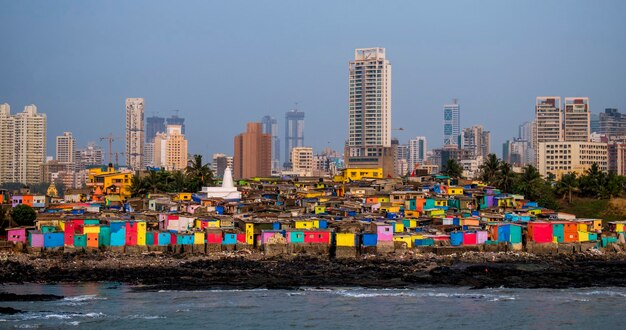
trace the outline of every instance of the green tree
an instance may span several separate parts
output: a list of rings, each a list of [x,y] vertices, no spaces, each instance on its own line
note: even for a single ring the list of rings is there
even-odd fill
[[[451,178],[462,178],[463,170],[463,169],[456,159],[455,159],[450,158],[446,163],[442,172],[444,174],[450,177]]]
[[[565,198],[567,196],[569,204],[573,203],[572,202],[572,195],[574,192],[578,192],[579,182],[576,173],[572,172],[563,175],[560,180],[557,181],[556,186],[556,192],[561,198]]]
[[[496,185],[498,177],[498,174],[501,168],[501,162],[495,154],[489,154],[484,162],[480,167],[480,172],[479,179],[485,183],[489,185]]]
[[[213,174],[208,164],[204,164],[202,159],[202,155],[195,154],[189,161],[185,173],[187,175],[189,184],[188,187],[192,192],[196,192],[200,190],[204,186],[210,186],[214,184]]]
[[[606,174],[602,172],[597,164],[593,163],[590,168],[586,170],[584,174],[580,178],[580,182],[579,182],[581,194],[586,197],[598,198],[607,197],[604,191],[605,189],[603,186],[606,180]]]
[[[15,207],[11,210],[11,216],[14,222],[21,226],[33,226],[37,215],[34,209],[27,205],[20,204]]]
[[[501,162],[497,174],[495,181],[495,186],[504,192],[508,193],[512,192],[513,186],[515,183],[516,177],[516,173],[513,172],[512,167],[509,163],[505,162]]]
[[[516,193],[524,195],[526,199],[538,201],[537,200],[539,196],[539,192],[543,187],[540,186],[543,184],[547,184],[541,177],[541,176],[535,167],[531,165],[528,165],[523,168],[522,174],[517,177],[517,181],[514,186],[513,191]]]
[[[188,185],[187,178],[183,172],[181,171],[176,171],[172,173],[170,177],[171,179],[169,183],[168,191],[177,193],[186,191]]]

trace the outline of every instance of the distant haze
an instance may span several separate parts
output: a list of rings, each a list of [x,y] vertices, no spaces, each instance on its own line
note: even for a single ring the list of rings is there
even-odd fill
[[[207,156],[217,151],[232,154],[233,136],[245,130],[246,121],[259,121],[266,113],[280,120],[279,137],[284,137],[284,114],[298,102],[300,110],[305,112],[305,143],[319,151],[328,146],[341,150],[347,134],[348,63],[357,47],[385,47],[392,66],[393,126],[405,130],[392,132],[402,143],[415,136],[427,136],[431,148],[443,144],[442,105],[457,97],[461,106],[461,127],[481,124],[492,133],[492,151],[500,154],[502,141],[517,134],[517,125],[532,118],[536,95],[589,96],[593,114],[612,106],[626,112],[626,1],[433,1],[427,4],[420,1],[21,1],[0,1],[0,103],[8,102],[14,114],[33,102],[48,118],[48,155],[54,155],[54,137],[67,130],[74,133],[79,148],[96,140],[105,135],[124,136],[124,103],[126,97],[145,97],[146,117],[155,114],[168,118],[176,108],[185,120],[190,152]],[[125,151],[122,138],[114,144],[116,151]]]

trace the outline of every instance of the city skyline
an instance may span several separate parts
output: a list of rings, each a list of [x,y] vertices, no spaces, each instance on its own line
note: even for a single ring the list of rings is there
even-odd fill
[[[443,133],[440,111],[441,105],[456,97],[463,106],[463,123],[479,123],[492,132],[492,145],[500,145],[519,124],[532,119],[533,99],[538,95],[586,95],[593,105],[591,113],[598,114],[606,108],[626,109],[626,98],[620,78],[626,74],[626,69],[619,59],[625,46],[624,24],[618,15],[626,6],[620,2],[606,2],[604,6],[557,1],[549,4],[452,3],[448,4],[403,4],[403,11],[367,6],[353,8],[347,4],[333,3],[321,10],[312,5],[287,4],[276,13],[268,12],[265,5],[250,3],[243,12],[238,4],[159,4],[158,8],[146,2],[122,3],[115,10],[103,3],[76,4],[63,6],[42,3],[8,2],[3,6],[1,35],[6,42],[0,67],[10,79],[0,81],[0,103],[9,103],[16,109],[32,103],[49,116],[47,155],[54,149],[54,137],[71,130],[80,146],[111,133],[115,136],[123,136],[124,98],[138,95],[146,100],[146,114],[164,109],[180,109],[185,116],[191,153],[201,153],[207,160],[212,153],[232,150],[232,138],[246,122],[267,114],[278,118],[297,101],[307,113],[307,138],[316,151],[329,146],[341,151],[346,137],[347,88],[345,66],[356,47],[385,47],[391,55],[394,65],[393,128],[403,127],[404,131],[391,134],[404,142],[417,135],[427,137],[435,148]],[[380,30],[368,36],[355,36],[356,20],[394,12],[394,20],[386,19]],[[272,76],[268,66],[247,67],[246,72],[238,69],[250,60],[241,50],[251,46],[260,47],[262,58],[271,64]],[[581,17],[603,23],[584,28],[573,21],[550,22],[544,17],[550,12],[569,17]],[[271,23],[259,28],[260,39],[246,36],[247,27],[260,23],[257,12],[269,13]],[[61,37],[69,43],[79,43],[83,51],[77,52],[54,41]],[[536,44],[553,45],[550,55],[535,52]],[[155,54],[152,50],[167,44],[180,51]],[[241,87],[251,92],[248,99],[233,96]],[[232,23],[237,14],[247,21],[241,28]],[[142,18],[130,19],[128,14],[139,10],[143,11]],[[124,141],[114,142],[115,151],[124,152]],[[339,15],[348,8],[356,10],[360,15]],[[567,45],[588,44],[571,53]],[[435,29],[443,17],[447,18],[445,28]],[[328,40],[326,33],[346,29]],[[313,24],[323,17],[329,27]],[[593,60],[596,53],[602,53],[602,61]],[[196,19],[200,12],[212,19]],[[50,50],[43,57],[40,46]],[[282,30],[283,24],[289,24],[291,31]],[[398,33],[400,26],[411,33]],[[69,16],[74,22],[59,22]],[[82,38],[89,32],[96,38]],[[585,72],[585,79],[578,79],[581,71]],[[168,19],[157,20],[165,12]],[[217,126],[214,118],[224,119]],[[218,60],[222,66],[209,65]],[[98,118],[97,126],[89,119]],[[133,52],[119,52],[124,47]],[[531,19],[535,25],[524,24]]]

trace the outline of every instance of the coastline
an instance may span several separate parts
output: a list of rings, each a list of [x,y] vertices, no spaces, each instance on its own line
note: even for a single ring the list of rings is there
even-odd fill
[[[13,253],[0,255],[0,284],[25,283],[47,283],[118,282],[135,286],[135,290],[193,290],[216,289],[296,289],[302,287],[354,287],[377,288],[406,288],[424,286],[468,286],[472,288],[504,287],[513,288],[546,288],[597,287],[607,286],[626,287],[626,255],[618,253],[580,253],[571,255],[541,256],[525,253],[514,253],[466,252],[461,254],[445,255],[406,253],[382,257],[371,255],[347,259],[333,259],[306,256],[266,257],[260,254],[223,254],[211,256],[187,256],[163,254],[124,255],[110,253],[88,254],[63,254],[40,257],[25,254]]]

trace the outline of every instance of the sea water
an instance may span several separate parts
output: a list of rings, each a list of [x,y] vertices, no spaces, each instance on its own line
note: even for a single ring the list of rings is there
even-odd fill
[[[0,306],[12,307],[26,312],[14,315],[0,315],[0,328],[73,328],[107,329],[116,328],[149,329],[197,328],[212,329],[241,328],[249,329],[304,328],[342,329],[347,328],[378,328],[411,329],[417,328],[456,329],[460,328],[483,329],[505,328],[509,329],[588,328],[623,329],[625,323],[623,315],[626,305],[626,288],[544,289],[513,289],[503,288],[475,290],[458,287],[430,287],[406,289],[328,288],[303,288],[295,290],[255,290],[141,291],[129,286],[112,283],[93,283],[76,285],[45,285],[33,284],[0,286],[0,291],[24,294],[53,294],[66,296],[63,300],[43,302],[0,302]]]

